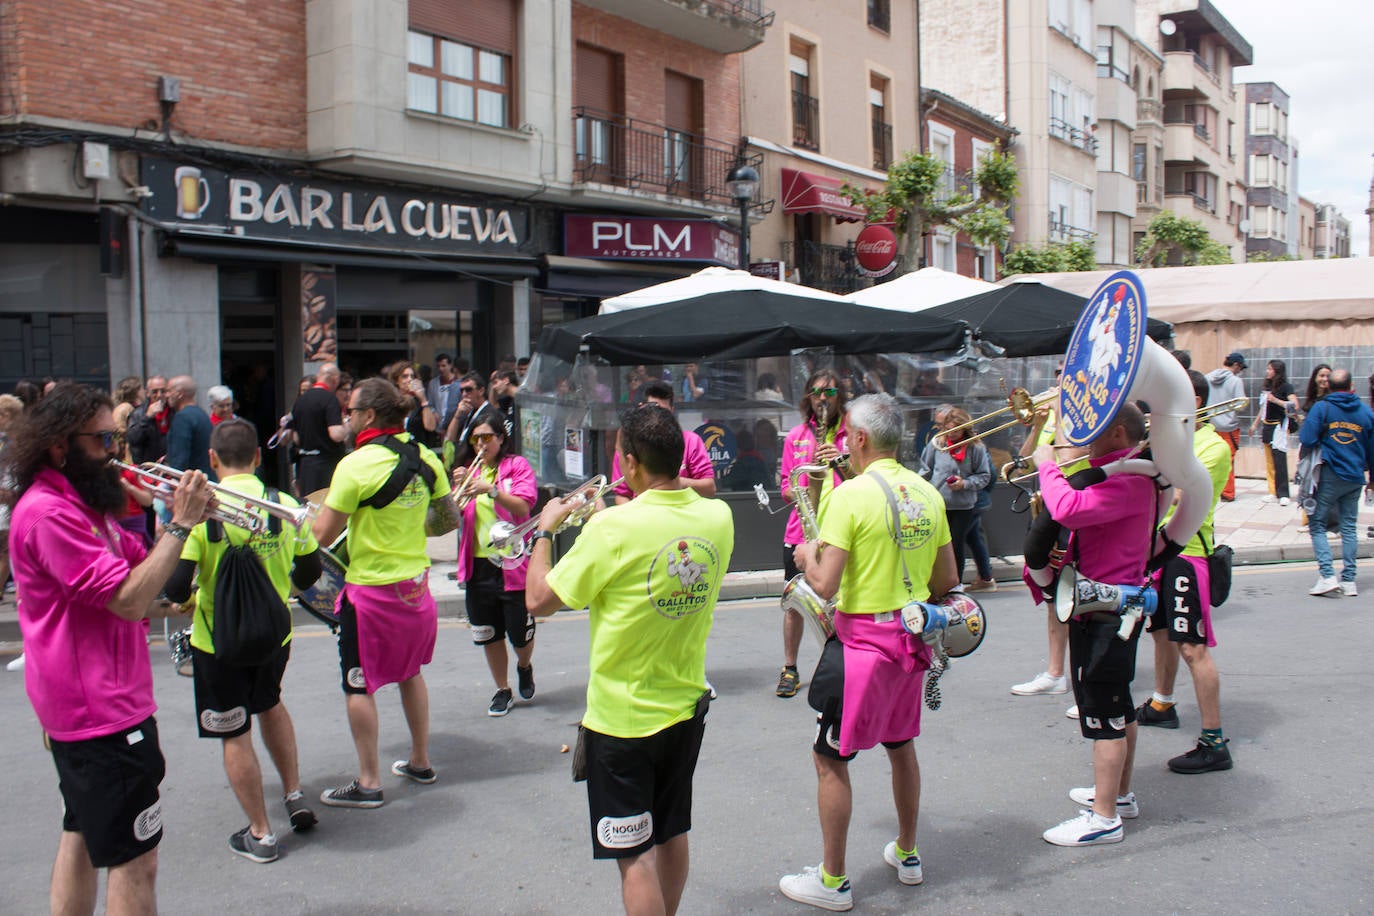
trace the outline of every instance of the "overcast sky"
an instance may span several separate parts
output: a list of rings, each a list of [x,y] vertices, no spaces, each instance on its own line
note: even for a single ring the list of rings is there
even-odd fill
[[[1369,206],[1369,188],[1374,169],[1374,45],[1374,4],[1361,0],[1213,0],[1217,7],[1253,47],[1254,65],[1236,70],[1236,82],[1275,82],[1291,97],[1290,132],[1300,145],[1298,193],[1317,204],[1334,203],[1351,222],[1352,255],[1363,257],[1369,253],[1369,222],[1364,210]]]

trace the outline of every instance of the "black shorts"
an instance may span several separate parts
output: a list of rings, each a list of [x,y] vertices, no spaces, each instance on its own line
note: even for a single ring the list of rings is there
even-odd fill
[[[214,655],[192,647],[194,688],[199,734],[201,738],[230,738],[248,732],[251,727],[251,716],[267,711],[279,703],[281,682],[290,653],[290,642],[280,648],[271,660],[259,666],[247,667],[230,666],[219,663]]]
[[[800,573],[794,559],[794,553],[797,545],[783,544],[783,556],[784,584]]]
[[[345,591],[341,596],[339,604],[339,625],[338,642],[341,673],[341,686],[345,694],[367,695],[367,690],[359,653],[356,611]]]
[[[466,586],[465,597],[468,617],[474,645],[487,645],[508,638],[513,647],[522,648],[534,639],[536,622],[525,606],[525,590],[509,591],[504,589],[503,570],[483,558],[474,557],[473,573]]]
[[[94,868],[105,868],[124,864],[156,848],[162,837],[162,810],[158,787],[165,773],[165,762],[159,746],[156,720],[150,716],[138,725],[107,736],[75,742],[50,740],[51,752],[58,772],[64,805],[63,830],[81,833]]]
[[[1126,642],[1117,638],[1119,619],[1096,622],[1072,618],[1069,622],[1070,676],[1079,713],[1080,730],[1083,736],[1090,739],[1119,739],[1125,737],[1125,726],[1136,720],[1135,707],[1129,691],[1134,677],[1138,639],[1142,628],[1137,624]]]
[[[847,763],[857,757],[858,751],[845,755],[840,754],[840,738],[842,718],[844,670],[843,651],[828,651],[832,644],[827,642],[812,678],[813,692],[808,697],[808,702],[814,700],[821,704],[818,685],[839,685],[840,696],[830,695],[823,702],[823,709],[817,714],[817,731],[812,750],[816,755]],[[909,744],[912,739],[894,742],[882,742],[885,749],[894,750]]]
[[[585,729],[588,774],[587,789],[594,859],[615,859],[637,856],[690,830],[693,778],[704,731],[704,715],[681,722],[651,736],[633,739],[617,738]]]
[[[1159,596],[1159,608],[1156,614],[1147,619],[1147,632],[1166,628],[1170,642],[1208,645],[1211,631],[1211,618],[1209,597],[1210,585],[1206,558],[1192,558],[1180,555],[1170,560],[1162,570],[1157,581]]]

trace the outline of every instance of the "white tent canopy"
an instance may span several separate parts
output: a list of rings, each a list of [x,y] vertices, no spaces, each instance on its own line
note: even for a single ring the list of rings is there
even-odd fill
[[[927,267],[881,284],[849,294],[844,298],[848,301],[867,306],[912,312],[919,311],[986,292],[996,288],[995,284],[949,272],[933,267]]]
[[[640,307],[658,305],[707,294],[727,291],[756,289],[811,299],[829,299],[843,303],[843,298],[827,292],[798,284],[786,283],[752,275],[745,271],[712,266],[685,277],[647,287],[603,300],[598,314],[606,314]]]

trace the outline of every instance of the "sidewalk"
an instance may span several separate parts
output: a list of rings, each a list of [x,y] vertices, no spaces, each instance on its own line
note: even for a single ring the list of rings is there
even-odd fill
[[[1299,530],[1303,520],[1296,502],[1282,508],[1275,502],[1263,502],[1268,490],[1264,480],[1238,479],[1236,500],[1219,505],[1215,518],[1216,541],[1233,547],[1237,566],[1313,560],[1313,550],[1308,532]],[[428,541],[432,564],[430,583],[441,617],[464,617],[465,607],[462,588],[447,575],[456,569],[457,535],[448,535]],[[722,591],[721,600],[736,600],[780,595],[784,582],[781,569],[728,573]],[[15,602],[12,593],[0,601],[0,653],[17,644],[19,637]],[[1004,582],[1020,581],[1021,557],[993,558],[994,578]],[[1374,511],[1361,504],[1358,532],[1360,536],[1359,557],[1374,557],[1374,541],[1366,536],[1366,530],[1374,521]],[[1340,561],[1339,537],[1331,539],[1335,560]]]

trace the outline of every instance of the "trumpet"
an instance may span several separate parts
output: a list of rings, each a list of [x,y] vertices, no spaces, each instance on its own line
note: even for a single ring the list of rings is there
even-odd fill
[[[955,447],[946,437],[950,433],[974,427],[996,416],[1010,411],[1013,415],[1013,420],[966,437],[958,444],[962,445],[977,441],[992,434],[1016,425],[1031,426],[1034,421],[1034,414],[1040,408],[1058,399],[1059,387],[1052,388],[1033,397],[1027,389],[1017,387],[1012,389],[1007,398],[1008,405],[942,432],[936,445],[937,450],[948,451]]]
[[[485,444],[477,449],[475,457],[458,483],[452,488],[452,496],[456,508],[461,511],[476,497],[476,493],[468,492],[468,488],[480,470],[483,462],[486,448]]]
[[[487,556],[490,562],[505,569],[518,567],[530,551],[529,539],[537,529],[540,519],[539,515],[532,515],[529,519],[518,525],[499,519],[490,528],[488,545],[493,552]],[[608,484],[604,475],[598,475],[586,481],[561,499],[566,503],[575,503],[573,510],[554,533],[560,533],[568,528],[582,525],[600,506],[605,495],[623,482],[623,476]]]
[[[320,507],[309,502],[295,509],[275,502],[235,491],[215,483],[208,483],[216,498],[211,506],[210,518],[256,534],[267,528],[267,520],[261,513],[273,516],[289,523],[299,531],[312,523]],[[171,504],[177,486],[186,472],[166,465],[150,462],[139,465],[131,465],[111,458],[111,464],[122,471],[134,473],[155,497]],[[237,501],[245,505],[237,505],[225,499]]]

